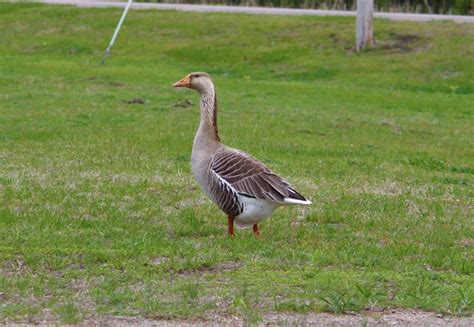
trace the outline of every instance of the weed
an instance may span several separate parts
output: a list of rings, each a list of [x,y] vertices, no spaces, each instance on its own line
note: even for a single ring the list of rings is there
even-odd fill
[[[67,304],[60,305],[56,310],[62,322],[68,324],[74,324],[82,320],[81,316],[80,311],[73,303],[65,303]]]
[[[458,296],[454,309],[454,313],[458,315],[470,315],[473,309],[474,303],[474,297],[473,292],[467,291],[469,290],[460,289],[458,292]]]
[[[200,287],[198,283],[186,283],[182,288],[183,295],[185,300],[192,303],[196,301],[198,298],[200,291]]]
[[[356,310],[360,310],[360,308],[357,308],[357,303],[354,295],[348,292],[344,291],[332,291],[329,295],[323,296],[318,296],[318,298],[326,304],[325,310],[337,314],[342,314],[351,311]]]
[[[371,285],[357,284],[355,286],[358,295],[355,300],[357,308],[364,309],[372,309],[377,306],[378,303],[381,299],[384,294],[382,291],[377,288],[375,284]]]

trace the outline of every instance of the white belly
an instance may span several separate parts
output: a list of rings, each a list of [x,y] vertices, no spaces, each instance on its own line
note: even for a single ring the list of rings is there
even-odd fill
[[[280,204],[263,199],[258,199],[252,198],[245,196],[241,196],[241,199],[244,204],[244,209],[242,213],[235,217],[235,223],[240,227],[250,227],[254,224],[256,224],[269,217]]]

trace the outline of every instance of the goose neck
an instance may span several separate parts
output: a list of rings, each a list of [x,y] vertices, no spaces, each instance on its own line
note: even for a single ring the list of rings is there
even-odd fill
[[[201,92],[200,108],[201,112],[201,118],[197,136],[203,137],[217,141],[221,141],[218,134],[217,121],[217,101],[215,92],[213,84],[208,87]]]

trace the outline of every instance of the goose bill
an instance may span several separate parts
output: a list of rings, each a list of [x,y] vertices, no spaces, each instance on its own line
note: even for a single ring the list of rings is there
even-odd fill
[[[190,75],[185,76],[185,77],[178,81],[173,84],[173,87],[189,87],[191,82],[190,77]]]

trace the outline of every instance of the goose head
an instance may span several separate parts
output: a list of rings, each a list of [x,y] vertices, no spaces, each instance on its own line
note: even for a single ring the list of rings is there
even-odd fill
[[[194,72],[187,75],[175,83],[174,82],[173,87],[186,87],[197,91],[201,93],[213,87],[213,83],[211,79],[210,75],[204,72]]]

